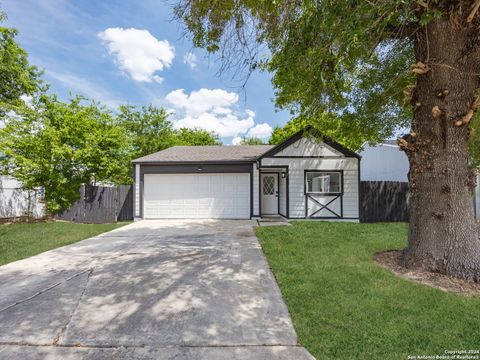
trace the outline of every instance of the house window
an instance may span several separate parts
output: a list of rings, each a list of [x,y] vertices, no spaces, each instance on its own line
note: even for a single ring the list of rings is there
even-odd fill
[[[341,180],[341,172],[321,171],[308,171],[305,176],[306,186],[306,193],[327,194],[337,194],[341,193]]]
[[[275,180],[273,176],[264,176],[263,179],[263,194],[266,195],[272,195],[274,194],[275,186]]]

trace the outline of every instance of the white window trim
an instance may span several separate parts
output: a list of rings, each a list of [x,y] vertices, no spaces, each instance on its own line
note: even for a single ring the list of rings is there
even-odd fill
[[[305,194],[318,195],[341,195],[343,192],[343,176],[342,171],[334,170],[305,170],[304,180],[305,182]],[[328,174],[334,173],[339,174],[339,191],[319,192],[317,192],[309,191],[308,187],[308,177],[307,175],[311,173],[317,173],[322,174],[330,173]]]

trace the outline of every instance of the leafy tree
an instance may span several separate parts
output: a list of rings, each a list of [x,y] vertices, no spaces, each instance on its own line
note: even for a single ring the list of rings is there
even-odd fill
[[[368,140],[372,140],[361,134],[355,137],[351,136],[348,131],[345,131],[345,127],[341,126],[341,120],[334,114],[325,112],[319,115],[321,119],[308,119],[302,116],[294,118],[286,123],[284,127],[275,126],[269,141],[270,144],[278,144],[294,134],[310,126],[310,136],[321,139],[324,135],[333,138],[338,142],[352,150],[357,150]]]
[[[169,114],[165,109],[156,107],[152,105],[139,107],[128,105],[123,105],[119,107],[119,112],[115,119],[126,129],[133,144],[132,158],[136,158],[150,154],[164,149],[174,145],[174,140],[173,136],[174,132],[172,124],[168,119]]]
[[[221,145],[222,143],[217,135],[201,129],[194,129],[182,128],[174,131],[174,139],[173,141],[175,145],[188,145],[192,146],[207,145]]]
[[[410,227],[408,245],[403,254],[403,264],[408,267],[440,272],[480,282],[480,242],[473,210],[472,193],[475,183],[475,177],[469,163],[468,149],[472,119],[480,104],[480,37],[477,32],[480,25],[480,0],[389,0],[367,1],[345,0],[266,0],[262,1],[236,0],[213,2],[206,0],[180,0],[175,9],[177,16],[182,19],[192,34],[195,45],[206,48],[210,52],[218,52],[227,65],[245,65],[247,73],[259,67],[274,72],[273,84],[276,89],[276,104],[282,108],[289,108],[295,115],[323,124],[325,112],[337,114],[339,120],[336,130],[353,139],[360,136],[373,142],[391,135],[398,129],[410,125],[411,131],[399,140],[399,145],[407,154],[410,165],[409,179],[410,195]],[[261,51],[260,45],[268,46],[269,52]]]
[[[309,124],[305,124],[304,121],[300,121],[297,117],[287,122],[283,127],[275,126],[271,135],[268,142],[272,145],[276,145],[284,141],[294,134],[302,130]]]
[[[241,145],[263,145],[264,143],[262,140],[256,137],[246,137],[244,136],[241,141],[240,144]]]
[[[119,108],[117,120],[126,129],[133,144],[133,149],[132,158],[137,158],[177,145],[215,145],[221,143],[217,135],[208,132],[200,129],[174,129],[172,123],[169,119],[169,113],[163,108],[159,108],[152,105],[139,107],[128,105],[124,105]]]
[[[0,130],[0,152],[5,154],[0,161],[0,169],[2,173],[13,176],[22,182],[25,190],[33,190],[40,187],[44,188],[47,208],[50,213],[57,213],[73,204],[78,198],[80,184],[102,182],[119,184],[131,181],[129,157],[131,151],[128,139],[123,128],[114,122],[110,113],[93,102],[84,105],[81,97],[76,97],[67,102],[60,102],[56,96],[42,94],[32,98],[32,103],[28,106],[19,107],[15,113],[7,113],[5,120],[5,127]]]
[[[28,60],[28,56],[25,50],[20,47],[15,40],[18,32],[14,29],[0,26],[0,117],[9,107],[22,105],[23,101],[21,98],[22,95],[32,95],[37,91],[40,84],[40,72],[36,67],[29,64]],[[0,25],[5,19],[7,15],[0,11]]]

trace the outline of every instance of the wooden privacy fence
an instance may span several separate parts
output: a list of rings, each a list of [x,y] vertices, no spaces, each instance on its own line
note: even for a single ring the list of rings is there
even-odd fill
[[[56,219],[84,223],[110,223],[120,221],[133,220],[133,185],[107,186],[102,186],[82,185],[80,189],[80,199],[74,203],[71,208],[56,216]]]
[[[408,183],[404,182],[382,181],[362,181],[360,184],[360,221],[369,223],[374,222],[409,222],[408,192]]]

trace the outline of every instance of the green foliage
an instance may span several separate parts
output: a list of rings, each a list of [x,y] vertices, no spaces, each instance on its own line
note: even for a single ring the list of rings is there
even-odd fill
[[[180,0],[175,9],[177,17],[181,18],[192,34],[195,45],[203,47],[212,52],[221,51],[221,58],[227,61],[230,66],[243,65],[247,67],[247,72],[259,67],[274,73],[273,84],[276,90],[276,103],[279,108],[288,109],[297,117],[301,117],[338,140],[355,145],[364,141],[378,141],[390,136],[398,129],[409,125],[410,110],[404,108],[402,90],[414,80],[409,68],[414,61],[412,44],[402,33],[419,21],[415,8],[410,1],[397,0],[369,1],[344,0],[334,1],[301,1],[285,0],[275,1],[227,0],[217,4],[207,0],[184,1]],[[267,44],[271,56],[266,56],[264,51],[260,51],[257,44]],[[432,10],[422,12],[433,18],[439,15]],[[335,119],[323,113],[336,114]]]
[[[409,226],[401,223],[358,224],[335,222],[293,222],[293,226],[257,227],[256,232],[265,254],[279,284],[301,344],[317,359],[407,359],[409,355],[426,355],[439,354],[448,348],[459,349],[478,348],[480,313],[480,299],[449,293],[404,279],[384,269],[373,261],[374,254],[381,251],[404,248]]]
[[[32,95],[37,91],[40,84],[40,72],[36,67],[29,64],[28,60],[28,56],[25,50],[20,47],[15,40],[17,34],[17,30],[0,26],[0,115],[7,111],[10,106],[20,106],[23,102],[21,95]],[[6,17],[0,10],[0,25]]]
[[[119,112],[116,118],[119,124],[125,128],[132,140],[133,146],[132,158],[136,158],[168,148],[174,144],[172,135],[173,131],[172,123],[168,119],[168,114],[166,110],[162,108],[157,108],[152,105],[139,107],[128,105],[119,106]]]
[[[125,225],[128,223],[123,222],[108,224],[85,224],[65,222],[38,222],[36,223],[19,223],[7,225],[0,225],[0,265],[22,259],[56,248],[74,243],[81,240],[89,238]]]
[[[173,135],[174,139],[174,145],[188,145],[192,146],[211,145],[220,145],[222,144],[219,138],[216,134],[200,129],[196,129],[180,128],[182,129],[175,130]]]
[[[278,144],[299,131],[303,130],[309,126],[311,127],[310,135],[320,139],[324,136],[328,136],[353,151],[358,150],[367,139],[367,137],[360,134],[355,137],[350,136],[349,132],[344,130],[348,127],[346,126],[342,126],[343,119],[339,118],[335,114],[324,112],[318,118],[312,119],[307,119],[304,117],[297,117],[287,122],[284,127],[275,127],[273,132],[269,140],[269,144]]]
[[[240,144],[241,145],[263,145],[264,143],[262,140],[256,137],[246,137],[244,136],[241,141]]]
[[[478,170],[480,167],[480,114],[476,113],[472,120],[470,125],[471,127],[471,134],[469,144],[469,150],[471,162],[471,165]]]
[[[5,127],[0,130],[0,153],[4,154],[0,162],[0,172],[13,176],[23,183],[25,190],[31,190],[41,187],[45,189],[45,199],[48,211],[52,213],[57,213],[69,207],[78,198],[80,185],[87,183],[96,183],[127,184],[132,182],[130,161],[135,158],[158,151],[174,145],[209,145],[220,144],[218,136],[202,130],[174,129],[165,109],[152,106],[140,107],[122,106],[117,114],[113,114],[95,102],[88,102],[80,96],[63,103],[55,97],[44,93],[33,98],[31,104],[18,107],[15,112],[9,113],[5,118]]]
[[[367,1],[345,0],[260,0],[228,0],[213,3],[209,0],[178,0],[175,9],[176,16],[182,20],[192,35],[195,45],[205,48],[212,53],[219,52],[225,69],[238,68],[236,73],[245,74],[258,68],[272,72],[277,106],[291,111],[294,116],[293,123],[306,123],[355,151],[364,142],[375,143],[391,137],[411,125],[412,111],[410,104],[404,101],[403,90],[416,81],[409,67],[415,62],[412,36],[417,31],[422,31],[425,25],[455,11],[464,12],[471,7],[472,1],[416,1],[394,0]],[[471,138],[470,155],[475,166],[480,167],[480,130],[477,122],[471,125],[474,133]],[[275,129],[270,142],[277,143],[297,127],[289,124],[285,130]],[[270,52],[262,51],[259,44],[268,46]]]
[[[118,184],[131,182],[130,165],[131,144],[125,130],[114,121],[111,114],[94,102],[84,104],[83,98],[77,97],[63,103],[55,97],[43,93],[33,98],[31,105],[18,107],[15,113],[8,113],[5,118],[5,127],[0,130],[0,152],[6,156],[0,161],[0,169],[2,173],[10,175],[21,181],[25,189],[30,190],[40,187],[45,188],[45,199],[49,213],[56,213],[70,206],[79,196],[78,190],[81,184],[87,183],[104,182]]]
[[[287,122],[283,127],[275,126],[275,127],[269,140],[269,144],[274,145],[279,144],[298,132],[305,129],[309,124],[303,119],[299,118],[295,118]]]
[[[81,184],[98,182],[116,184],[132,183],[130,160],[176,145],[207,145],[220,144],[218,136],[203,130],[174,129],[165,109],[152,106],[137,107],[126,105],[120,107],[118,113],[113,114],[95,102],[87,102],[85,98],[75,97],[67,102],[62,102],[55,96],[47,94],[47,87],[41,87],[40,73],[35,66],[29,65],[26,52],[15,42],[16,30],[0,26],[0,115],[6,126],[0,130],[0,173],[10,175],[22,182],[24,189],[31,190],[41,187],[45,189],[45,199],[48,211],[52,213],[57,213],[69,207],[79,196],[78,190]],[[27,104],[22,100],[22,96],[30,96],[32,101]],[[0,24],[6,16],[0,12]]]
[[[137,158],[177,145],[212,145],[221,144],[217,135],[198,129],[174,129],[168,113],[165,109],[156,107],[152,105],[137,107],[129,105],[124,105],[119,107],[119,112],[116,118],[119,124],[125,128],[131,139],[133,146],[132,158]]]

